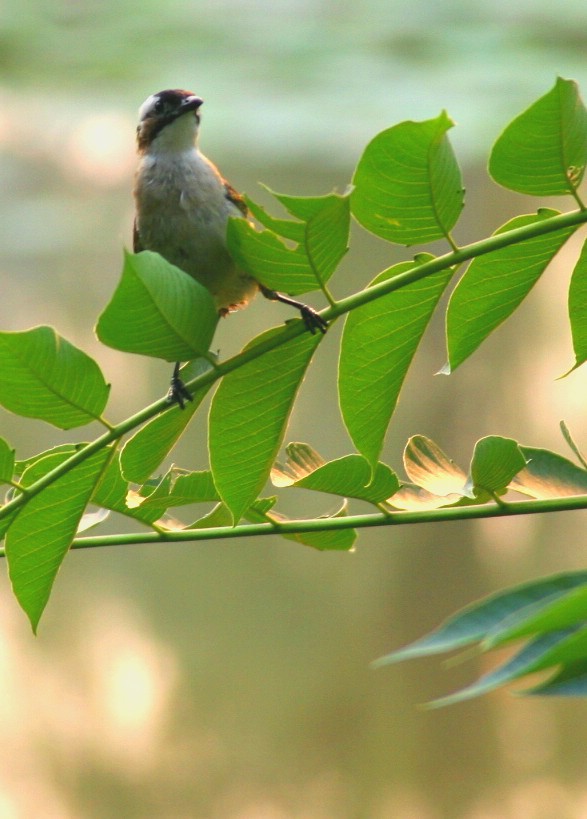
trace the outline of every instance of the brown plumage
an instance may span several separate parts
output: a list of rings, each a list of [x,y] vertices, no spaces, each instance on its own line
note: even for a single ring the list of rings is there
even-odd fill
[[[228,220],[232,217],[248,218],[248,210],[244,199],[222,176],[214,164],[203,155],[197,145],[202,99],[183,89],[170,89],[152,95],[140,107],[137,131],[138,164],[134,188],[136,211],[133,233],[134,252],[145,250],[157,251],[168,261],[195,278],[209,290],[221,316],[245,306],[259,290],[269,299],[281,301],[298,309],[310,332],[326,332],[327,323],[313,309],[287,296],[267,288],[236,265],[228,251],[226,237]]]

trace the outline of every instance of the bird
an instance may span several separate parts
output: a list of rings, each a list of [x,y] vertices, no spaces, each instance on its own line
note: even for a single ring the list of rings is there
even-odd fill
[[[259,290],[268,299],[285,303],[297,309],[310,333],[326,332],[328,322],[314,309],[284,294],[266,287],[252,276],[239,268],[230,255],[227,245],[227,226],[231,216],[252,220],[244,198],[229,184],[214,164],[199,150],[198,143],[203,99],[190,91],[179,89],[167,89],[151,95],[140,105],[137,132],[138,163],[134,183],[135,218],[133,228],[133,248],[135,253],[147,250],[156,252],[206,287],[212,296],[220,316],[224,316],[247,305]],[[178,361],[174,369],[168,400],[182,406],[193,397],[180,379]]]

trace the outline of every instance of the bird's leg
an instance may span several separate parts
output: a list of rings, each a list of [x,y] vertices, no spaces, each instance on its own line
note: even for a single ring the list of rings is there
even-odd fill
[[[328,327],[328,322],[315,310],[311,307],[301,302],[279,292],[268,288],[260,284],[260,290],[264,297],[270,300],[278,301],[298,309],[307,329],[314,335],[317,330],[324,334]]]
[[[179,374],[180,362],[176,362],[172,375],[170,387],[167,396],[167,401],[170,403],[177,403],[181,409],[184,409],[186,401],[193,401],[193,397],[191,393],[184,384]]]

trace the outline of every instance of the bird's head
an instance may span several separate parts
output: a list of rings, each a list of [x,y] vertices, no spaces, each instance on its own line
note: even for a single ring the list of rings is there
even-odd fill
[[[148,97],[139,109],[139,123],[137,129],[137,141],[139,153],[144,153],[154,150],[161,152],[169,152],[186,150],[193,146],[197,138],[200,120],[199,109],[204,100],[189,91],[175,89],[161,91]]]

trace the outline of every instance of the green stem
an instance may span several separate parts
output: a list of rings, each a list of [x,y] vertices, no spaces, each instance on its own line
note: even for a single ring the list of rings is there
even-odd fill
[[[145,544],[163,542],[179,542],[231,538],[307,533],[378,527],[465,520],[583,510],[587,509],[587,495],[550,499],[521,501],[504,504],[445,507],[421,512],[403,511],[381,514],[367,514],[336,518],[299,520],[276,523],[241,524],[235,527],[218,527],[199,530],[191,529],[169,532],[149,532],[76,538],[71,546],[78,549],[119,545]]]
[[[323,311],[323,316],[328,320],[361,306],[380,297],[440,271],[508,246],[540,236],[582,224],[587,222],[587,211],[579,210],[562,214],[518,228],[494,235],[486,239],[466,245],[389,279],[338,301],[336,307]]]

